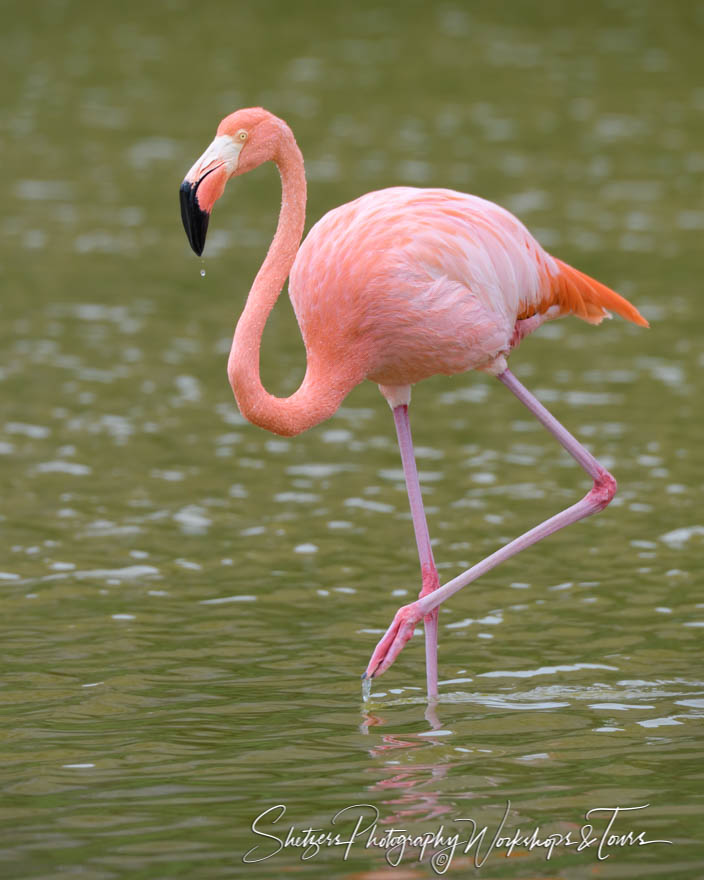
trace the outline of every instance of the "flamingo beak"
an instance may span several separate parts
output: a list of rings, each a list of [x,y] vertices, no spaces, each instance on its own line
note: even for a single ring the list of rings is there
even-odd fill
[[[185,179],[181,185],[180,192],[181,218],[191,247],[197,256],[201,256],[204,248],[210,215],[208,211],[202,210],[197,199],[198,187],[203,178],[194,184]]]
[[[223,192],[227,181],[237,169],[239,154],[242,148],[242,143],[235,143],[233,139],[227,135],[218,135],[189,171],[180,187],[180,199],[182,220],[190,244],[194,252],[200,257],[204,249],[209,220],[214,204]]]

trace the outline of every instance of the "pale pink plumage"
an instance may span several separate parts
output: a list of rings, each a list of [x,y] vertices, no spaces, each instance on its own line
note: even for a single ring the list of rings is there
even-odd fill
[[[314,353],[320,340],[340,358],[351,348],[363,349],[364,376],[383,385],[408,385],[438,373],[451,374],[489,365],[508,351],[520,308],[519,295],[537,306],[546,288],[549,271],[557,272],[553,261],[512,215],[488,201],[448,190],[399,187],[370,193],[327,214],[313,227],[298,252],[290,275],[289,292],[308,351]]]
[[[439,587],[413,458],[407,412],[410,385],[430,376],[482,369],[496,375],[539,418],[595,480],[594,494],[538,527],[492,556],[502,560],[553,531],[606,505],[616,483],[577,441],[563,429],[507,370],[506,357],[519,341],[546,320],[571,312],[591,323],[599,323],[611,310],[640,325],[648,324],[635,308],[618,294],[546,253],[520,222],[510,212],[486,200],[445,189],[391,188],[369,193],[324,215],[299,248],[305,220],[306,184],[301,153],[287,124],[258,107],[234,112],[220,123],[215,140],[190,170],[181,188],[184,224],[195,251],[201,252],[209,215],[228,178],[248,171],[267,160],[276,162],[282,178],[282,206],[275,238],[253,285],[235,333],[227,371],[241,411],[251,421],[279,434],[295,435],[332,415],[348,392],[366,377],[378,383],[394,410],[423,575],[421,599],[401,612],[374,654],[367,673],[372,676],[388,667],[409,637],[416,619],[426,618],[429,695],[438,691],[434,661],[438,601],[432,595]],[[275,398],[264,389],[259,378],[259,353],[264,324],[290,272],[289,291],[306,347],[307,370],[300,388],[290,398]],[[437,592],[444,598],[459,588],[454,581]]]
[[[563,265],[550,256],[510,212],[485,199],[449,190],[396,187],[367,194],[326,214],[312,229],[298,251],[290,275],[289,292],[308,351],[315,351],[319,339],[324,338],[326,347],[337,343],[340,356],[351,347],[364,347],[366,377],[383,385],[410,385],[437,373],[451,374],[475,368],[492,368],[496,360],[509,353],[519,315],[544,311],[554,305]]]

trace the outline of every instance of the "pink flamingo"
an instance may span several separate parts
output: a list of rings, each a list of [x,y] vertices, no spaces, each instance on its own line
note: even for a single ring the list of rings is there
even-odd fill
[[[648,326],[636,308],[612,290],[548,254],[510,212],[484,199],[446,189],[390,188],[367,194],[324,215],[301,243],[305,220],[306,186],[303,158],[288,124],[260,107],[240,110],[223,119],[211,144],[191,168],[180,188],[182,218],[192,249],[202,254],[210,214],[228,179],[272,160],[277,166],[282,180],[282,204],[276,233],[238,321],[228,361],[228,378],[244,418],[279,435],[294,436],[331,417],[347,394],[364,379],[375,381],[393,410],[423,579],[419,599],[401,608],[376,647],[363,678],[370,679],[383,673],[394,661],[422,618],[425,624],[428,698],[437,697],[437,607],[455,592],[501,562],[564,527],[605,508],[615,493],[617,482],[508,370],[506,357],[522,339],[546,321],[569,313],[596,325],[613,311],[636,324]],[[412,444],[408,412],[411,385],[435,374],[452,374],[478,369],[495,376],[526,406],[593,479],[593,487],[584,498],[504,546],[445,585],[440,586],[427,527]],[[263,388],[258,367],[263,328],[288,276],[290,296],[305,344],[308,365],[301,386],[288,399],[274,397]]]

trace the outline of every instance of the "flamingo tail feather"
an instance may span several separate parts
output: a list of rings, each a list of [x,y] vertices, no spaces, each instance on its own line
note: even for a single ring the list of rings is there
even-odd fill
[[[605,318],[611,317],[610,312],[614,312],[629,321],[641,326],[648,327],[649,323],[629,301],[603,284],[554,257],[560,271],[553,279],[551,305],[559,305],[562,313],[570,312],[589,323],[598,324]]]

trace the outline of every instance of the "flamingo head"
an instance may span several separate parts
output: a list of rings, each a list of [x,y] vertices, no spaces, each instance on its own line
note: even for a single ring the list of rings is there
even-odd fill
[[[199,257],[204,247],[210,214],[216,201],[223,194],[227,181],[232,177],[252,170],[264,162],[277,159],[282,137],[286,131],[291,132],[284,122],[262,108],[240,109],[224,118],[218,127],[215,138],[209,146],[188,172],[180,188],[181,215],[190,246]]]

